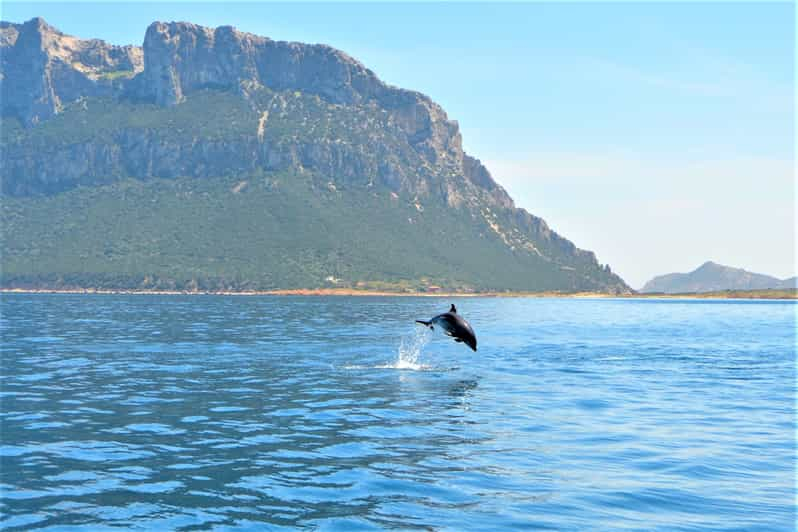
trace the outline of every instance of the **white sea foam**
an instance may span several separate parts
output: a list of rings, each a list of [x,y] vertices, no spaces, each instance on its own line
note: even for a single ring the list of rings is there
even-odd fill
[[[423,349],[430,341],[432,337],[432,333],[429,328],[416,326],[411,334],[405,335],[401,339],[396,360],[394,364],[384,366],[399,369],[421,370],[430,369],[430,366],[423,364],[419,362]]]

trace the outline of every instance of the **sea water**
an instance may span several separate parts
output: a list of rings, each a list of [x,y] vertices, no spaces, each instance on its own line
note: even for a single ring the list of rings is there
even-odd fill
[[[2,297],[2,363],[0,455],[0,527],[5,529],[100,530],[104,528],[258,530],[302,527],[345,530],[379,528],[475,530],[795,530],[795,303],[754,301],[463,298],[456,301],[459,312],[471,322],[480,341],[477,353],[413,322],[447,310],[452,300],[435,298],[86,295],[8,295]]]

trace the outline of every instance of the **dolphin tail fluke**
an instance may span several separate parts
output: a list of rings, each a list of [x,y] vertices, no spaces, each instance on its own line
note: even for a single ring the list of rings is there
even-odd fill
[[[431,321],[416,320],[416,323],[418,323],[426,326],[434,330]]]

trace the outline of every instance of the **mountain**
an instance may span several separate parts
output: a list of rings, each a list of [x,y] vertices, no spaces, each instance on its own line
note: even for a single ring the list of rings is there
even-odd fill
[[[782,280],[766,275],[749,272],[743,269],[728,267],[709,261],[690,273],[674,273],[655,277],[644,285],[640,292],[685,293],[691,293],[734,290],[788,289],[796,287],[796,277]]]
[[[67,36],[37,17],[23,24],[0,23],[0,85],[3,121],[0,142],[2,167],[2,286],[206,289],[247,289],[357,287],[417,290],[433,286],[461,290],[540,290],[629,292],[629,287],[591,252],[582,250],[549,228],[543,220],[518,207],[479,160],[463,152],[458,124],[426,95],[385,84],[360,62],[329,46],[276,41],[226,27],[208,28],[188,23],[152,23],[146,31],[143,47],[121,46]]]

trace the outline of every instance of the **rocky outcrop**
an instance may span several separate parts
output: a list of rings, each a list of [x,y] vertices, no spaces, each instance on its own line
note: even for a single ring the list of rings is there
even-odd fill
[[[370,70],[344,53],[329,46],[277,41],[238,31],[228,25],[214,29],[183,22],[152,23],[146,31],[143,47],[110,45],[99,40],[83,40],[61,33],[39,17],[22,24],[3,22],[0,26],[0,56],[2,60],[2,111],[4,116],[17,116],[25,125],[33,125],[60,112],[65,104],[83,97],[107,96],[127,97],[140,101],[151,101],[163,106],[177,105],[191,92],[208,88],[238,91],[244,95],[254,87],[267,87],[276,91],[295,90],[318,95],[330,103],[347,105],[371,102],[396,113],[397,123],[403,126],[414,145],[434,162],[444,150],[461,151],[459,129],[440,107],[422,94],[386,85]]]
[[[370,70],[344,53],[329,46],[277,41],[238,31],[228,26],[212,29],[188,23],[170,23],[154,22],[147,30],[143,46],[145,66],[139,97],[166,106],[179,104],[190,92],[210,88],[239,91],[246,96],[253,88],[266,87],[275,91],[298,91],[316,95],[333,104],[356,105],[371,102],[393,114],[397,123],[405,132],[410,143],[433,165],[442,157],[450,156],[453,164],[462,165],[463,158],[460,133],[456,122],[450,121],[441,107],[422,94],[386,85]]]
[[[259,87],[318,95],[329,103],[339,105],[372,105],[389,113],[391,123],[400,129],[406,141],[421,158],[420,172],[464,175],[467,182],[487,192],[487,197],[498,206],[512,208],[512,201],[479,161],[464,154],[458,124],[448,119],[443,109],[423,94],[389,86],[380,81],[372,71],[339,50],[326,46],[277,41],[238,31],[228,26],[212,29],[188,23],[152,23],[146,31],[143,48],[111,46],[98,40],[82,40],[63,34],[37,18],[20,25],[3,23],[3,114],[19,117],[28,127],[59,113],[65,104],[83,97],[112,97],[154,102],[165,107],[181,104],[189,94],[209,88],[235,92],[246,98]],[[39,191],[59,191],[79,183],[91,182],[93,176],[125,175],[148,178],[153,170],[161,170],[166,175],[192,175],[215,168],[214,161],[186,159],[184,165],[192,167],[190,172],[170,162],[183,160],[170,155],[167,161],[153,160],[159,154],[196,153],[197,146],[149,151],[143,163],[134,168],[117,160],[113,153],[140,153],[139,144],[128,146],[125,141],[142,133],[129,132],[115,135],[116,147],[75,145],[42,161],[10,150],[5,153],[10,176],[28,175],[27,184],[11,178],[4,191],[18,194]],[[453,207],[461,202],[460,186],[451,183],[435,186],[422,179],[414,180],[387,156],[373,167],[331,144],[248,151],[263,154],[255,160],[268,169],[276,168],[274,162],[296,160],[305,167],[333,170],[343,175],[355,174],[366,168],[396,190],[423,195],[439,190]],[[76,162],[54,167],[51,161]]]
[[[65,104],[83,97],[109,96],[122,94],[125,82],[143,70],[143,56],[141,48],[132,46],[114,46],[99,40],[82,40],[62,33],[50,26],[42,18],[35,18],[23,24],[0,23],[0,65],[2,72],[0,83],[3,116],[15,116],[28,126],[36,124],[57,114]]]
[[[152,23],[147,30],[142,48],[112,46],[98,40],[81,40],[62,33],[37,18],[22,24],[3,23],[0,50],[2,57],[2,111],[4,116],[16,116],[29,127],[60,112],[64,105],[84,97],[112,97],[154,102],[162,106],[178,105],[192,92],[210,88],[234,91],[246,97],[260,86],[279,91],[299,91],[319,96],[332,104],[349,105],[375,105],[391,113],[393,123],[403,130],[408,142],[430,166],[447,166],[453,172],[467,175],[472,182],[495,193],[497,201],[509,205],[511,201],[477,160],[464,156],[458,124],[448,119],[443,109],[423,94],[386,85],[370,70],[344,53],[328,46],[275,41],[268,38],[240,32],[228,26],[213,29],[187,23]],[[398,170],[389,163],[382,166],[388,182],[397,177]]]
[[[174,105],[183,100],[185,94],[204,88],[236,89],[253,83],[277,90],[297,89],[317,94],[333,103],[350,104],[377,96],[385,88],[373,73],[345,54],[328,46],[274,41],[268,38],[240,32],[229,26],[210,28],[182,22],[164,23],[155,21],[147,30],[144,42],[145,65],[144,80],[145,90],[159,105]]]

